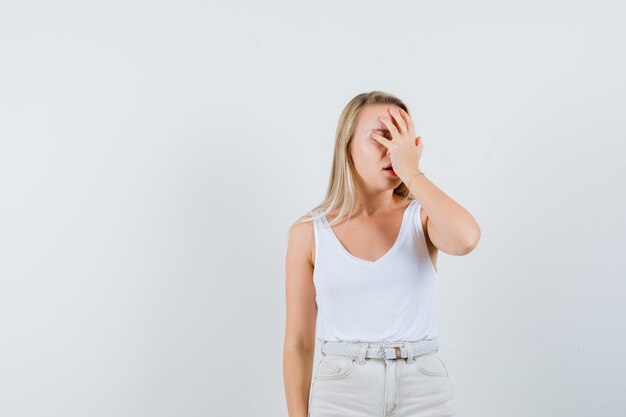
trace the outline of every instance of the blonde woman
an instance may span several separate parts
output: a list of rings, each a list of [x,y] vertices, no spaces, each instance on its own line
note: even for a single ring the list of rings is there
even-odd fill
[[[330,181],[325,200],[290,227],[286,260],[286,323],[283,360],[284,383],[289,417],[440,417],[456,415],[453,389],[445,363],[438,354],[439,321],[436,300],[438,250],[453,255],[466,255],[474,249],[480,238],[480,228],[471,214],[436,186],[419,167],[424,143],[416,136],[408,108],[400,99],[388,93],[374,91],[357,95],[344,108],[338,123]],[[313,371],[313,362],[316,338],[319,343],[321,358]]]

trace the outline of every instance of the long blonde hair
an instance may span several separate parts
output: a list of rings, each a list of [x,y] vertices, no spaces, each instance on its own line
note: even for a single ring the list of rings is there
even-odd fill
[[[334,225],[350,215],[354,211],[356,201],[355,168],[349,151],[360,110],[366,105],[377,104],[390,104],[398,106],[410,114],[406,105],[398,98],[388,93],[381,91],[373,91],[359,94],[349,101],[342,111],[337,126],[333,161],[326,196],[323,201],[306,214],[298,219],[295,224],[311,221],[338,209],[338,214],[329,224]],[[401,184],[393,190],[394,194],[407,198],[414,198],[405,184]]]

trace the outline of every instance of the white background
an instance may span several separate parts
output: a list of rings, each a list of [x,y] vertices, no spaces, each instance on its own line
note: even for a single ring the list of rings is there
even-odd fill
[[[440,355],[448,365],[460,415],[467,417],[624,415],[623,383],[626,372],[624,318],[625,269],[624,116],[626,108],[623,7],[619,2],[541,1],[463,1],[203,2],[199,1],[1,2],[0,11],[0,417],[77,416],[286,416],[282,369],[284,325],[284,261],[289,225],[323,199],[329,176],[336,123],[343,106],[358,93],[379,89],[397,95],[407,103],[425,146],[421,166],[432,181],[472,213],[483,230],[479,246],[466,257],[438,256],[442,337]]]

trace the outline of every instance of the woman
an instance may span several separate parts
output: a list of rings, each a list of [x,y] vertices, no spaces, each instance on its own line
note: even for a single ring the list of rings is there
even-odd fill
[[[456,415],[453,390],[445,364],[437,353],[439,331],[436,299],[437,255],[439,250],[451,255],[465,255],[474,249],[480,238],[480,228],[472,215],[432,183],[419,167],[423,146],[421,137],[415,137],[414,125],[405,104],[393,95],[377,91],[357,95],[344,108],[338,124],[330,182],[325,200],[290,228],[286,260],[286,295],[287,307],[283,371],[289,417],[382,417],[439,417]],[[312,373],[316,334],[322,357]]]

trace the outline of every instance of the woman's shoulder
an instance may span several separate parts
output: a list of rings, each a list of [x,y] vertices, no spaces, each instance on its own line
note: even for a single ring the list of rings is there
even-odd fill
[[[288,236],[288,251],[293,252],[297,252],[305,256],[313,265],[315,243],[314,226],[312,221],[303,220],[310,215],[308,214],[297,219],[295,223],[293,223],[289,229]]]

